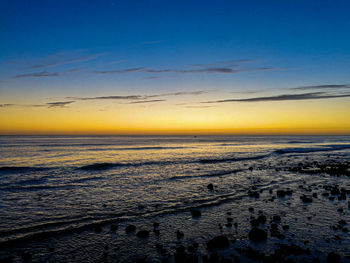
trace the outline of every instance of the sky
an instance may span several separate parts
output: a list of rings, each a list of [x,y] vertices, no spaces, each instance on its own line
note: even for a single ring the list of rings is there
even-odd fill
[[[150,0],[70,1],[2,0],[0,4],[0,134],[350,134],[350,1],[249,1],[194,1]]]

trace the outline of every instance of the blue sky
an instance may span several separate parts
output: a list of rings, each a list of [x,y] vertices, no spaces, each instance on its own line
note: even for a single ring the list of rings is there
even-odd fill
[[[43,103],[50,99],[57,102],[72,97],[108,96],[138,94],[147,95],[180,92],[205,91],[212,94],[203,101],[248,98],[258,91],[254,96],[270,96],[300,92],[294,88],[302,86],[345,85],[329,88],[323,96],[347,94],[350,81],[350,1],[154,1],[150,0],[138,1],[5,1],[0,2],[0,27],[1,33],[0,50],[0,104],[33,103]],[[321,88],[313,88],[314,93]],[[197,102],[202,100],[195,96]]]

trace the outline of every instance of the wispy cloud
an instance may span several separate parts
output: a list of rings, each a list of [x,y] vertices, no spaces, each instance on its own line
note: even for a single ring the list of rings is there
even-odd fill
[[[324,99],[339,98],[350,97],[350,94],[330,94],[323,92],[311,92],[313,93],[292,94],[285,94],[273,96],[257,97],[241,99],[228,99],[211,101],[201,102],[204,103],[218,103],[237,102],[255,102],[276,101],[286,101],[307,100]]]
[[[158,94],[144,95],[114,95],[106,96],[86,97],[67,97],[67,99],[82,100],[133,100],[137,101],[141,100],[145,101],[151,98],[161,97],[176,96],[184,96],[189,95],[196,96],[204,94],[209,92],[211,91],[205,90],[201,90],[199,91],[186,91],[167,93]]]
[[[47,103],[46,104],[49,108],[64,107],[75,102],[76,101],[61,101],[57,102],[53,102]]]
[[[78,56],[75,54],[63,53],[59,53],[50,56],[46,58],[47,62],[42,63],[33,65],[28,68],[33,69],[40,69],[52,67],[69,64],[84,62],[90,61],[95,59],[106,54],[107,53],[101,53],[89,55],[82,56]]]
[[[291,88],[291,90],[317,90],[328,89],[330,90],[335,89],[333,90],[340,89],[350,89],[350,84],[330,84],[326,85],[322,85],[306,86],[304,86]]]
[[[154,100],[146,100],[134,101],[127,103],[130,104],[138,104],[147,103],[162,102],[167,101],[163,99],[156,99]]]
[[[10,104],[6,103],[8,104],[0,104],[0,107],[8,107],[16,105],[14,104]]]
[[[40,72],[31,73],[25,74],[21,74],[13,76],[12,78],[18,79],[23,78],[34,77],[38,78],[43,77],[55,77],[59,76],[59,73],[57,72],[50,72],[46,71],[42,71]]]
[[[205,67],[222,66],[231,67],[238,66],[241,64],[246,63],[250,63],[255,61],[251,59],[235,59],[237,60],[233,60],[221,61],[209,63],[195,64],[190,64],[190,66],[197,67]]]
[[[186,106],[186,108],[211,108],[215,106],[199,106],[201,105],[197,106],[199,105],[196,105],[192,106]]]
[[[130,68],[118,70],[93,71],[93,73],[100,74],[118,74],[133,73],[137,72],[146,73],[156,74],[173,73],[183,74],[194,73],[202,73],[223,74],[234,74],[243,72],[266,71],[277,70],[280,68],[265,67],[261,67],[241,69],[235,69],[227,67],[212,67],[196,69],[155,69],[143,67],[140,67],[136,68]]]
[[[110,96],[106,96],[88,97],[67,97],[67,99],[85,100],[136,100],[143,99],[147,98],[147,97],[140,95],[112,95]]]

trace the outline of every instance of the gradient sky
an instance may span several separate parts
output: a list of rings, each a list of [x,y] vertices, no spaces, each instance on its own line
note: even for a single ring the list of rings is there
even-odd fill
[[[0,4],[0,134],[350,134],[350,1],[344,1],[171,1],[131,0],[109,1],[37,1],[3,0]]]

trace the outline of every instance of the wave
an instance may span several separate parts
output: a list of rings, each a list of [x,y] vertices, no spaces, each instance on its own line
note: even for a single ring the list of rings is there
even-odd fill
[[[1,167],[0,168],[0,173],[21,173],[32,172],[36,172],[46,170],[52,169],[48,167],[37,167],[19,166],[3,166]]]
[[[170,177],[168,180],[178,180],[194,178],[198,178],[213,177],[218,177],[226,175],[228,175],[244,171],[247,169],[236,169],[234,170],[227,170],[221,171],[205,174],[197,175],[179,176]]]
[[[205,164],[215,163],[226,162],[235,162],[242,161],[257,160],[265,158],[270,156],[272,154],[268,153],[270,154],[254,156],[249,157],[233,158],[227,158],[209,159],[202,159],[198,162]]]
[[[75,183],[77,184],[71,184],[51,185],[31,185],[21,186],[17,185],[5,186],[6,187],[1,186],[0,189],[2,191],[12,192],[27,191],[35,191],[50,190],[54,190],[71,189],[75,187],[88,187],[90,186],[86,185]]]
[[[304,153],[321,152],[336,151],[341,150],[350,149],[350,144],[345,144],[341,145],[338,144],[334,145],[330,145],[314,147],[302,148],[291,148],[279,149],[274,152],[274,153],[279,154],[298,153]]]

